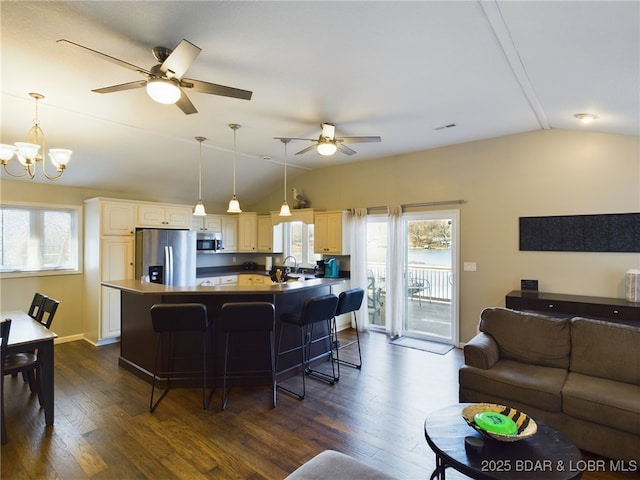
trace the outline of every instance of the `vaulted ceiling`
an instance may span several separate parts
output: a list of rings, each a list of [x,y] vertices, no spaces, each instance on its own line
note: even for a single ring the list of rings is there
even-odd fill
[[[139,198],[196,202],[199,148],[194,136],[203,136],[203,198],[209,211],[222,211],[232,193],[233,133],[228,124],[241,124],[237,134],[237,192],[241,202],[248,205],[282,185],[284,146],[272,137],[318,138],[322,121],[335,123],[337,137],[380,135],[382,142],[349,144],[357,154],[322,157],[312,150],[300,156],[294,154],[313,143],[297,139],[287,146],[290,181],[308,170],[538,129],[583,129],[625,135],[640,134],[640,1],[339,1],[137,1],[9,2],[0,3],[1,25],[2,144],[23,141],[34,119],[35,103],[28,92],[43,93],[37,113],[47,137],[47,146],[73,149],[73,158],[59,184],[134,193]],[[107,94],[93,93],[93,89],[144,79],[140,74],[57,41],[66,39],[149,70],[156,62],[150,50],[158,45],[172,49],[184,38],[203,49],[184,76],[254,92],[250,101],[189,91],[188,95],[199,112],[188,116],[175,106],[154,103],[142,88]],[[587,111],[600,117],[584,126],[573,115]]]

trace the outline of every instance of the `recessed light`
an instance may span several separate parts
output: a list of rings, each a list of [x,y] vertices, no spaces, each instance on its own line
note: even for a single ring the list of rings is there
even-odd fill
[[[575,114],[574,117],[578,119],[583,123],[589,123],[597,119],[598,119],[598,117],[592,114],[584,113],[578,113],[580,114]]]

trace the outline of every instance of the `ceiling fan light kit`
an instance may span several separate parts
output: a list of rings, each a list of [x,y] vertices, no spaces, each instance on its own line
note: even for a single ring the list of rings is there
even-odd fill
[[[337,151],[337,147],[335,143],[327,142],[320,142],[317,146],[317,150],[320,155],[327,156],[333,155]]]
[[[180,99],[181,91],[175,80],[157,77],[149,79],[146,86],[146,90],[149,96],[155,101],[162,104],[175,104]]]
[[[42,172],[45,177],[50,180],[56,180],[62,176],[71,158],[72,150],[55,148],[46,152],[46,139],[38,117],[38,101],[45,97],[38,93],[28,93],[36,101],[34,124],[28,133],[26,142],[15,142],[14,145],[0,144],[0,163],[7,174],[14,177],[22,177],[26,176],[30,179],[34,179],[36,174],[36,167],[38,162],[42,161]],[[19,175],[10,171],[8,166],[9,162],[14,156],[22,166],[24,171]],[[51,162],[56,169],[57,175],[50,175],[47,173],[44,159],[47,153]]]

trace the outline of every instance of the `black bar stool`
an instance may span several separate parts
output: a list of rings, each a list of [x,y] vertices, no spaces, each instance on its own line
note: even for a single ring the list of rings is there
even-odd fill
[[[360,288],[354,288],[340,293],[335,315],[333,319],[334,344],[336,347],[336,362],[359,369],[362,367],[362,359],[357,318],[356,312],[360,309],[364,296],[364,289]],[[336,317],[348,313],[352,313],[353,315],[356,333],[356,340],[351,341],[342,345],[338,342]],[[339,358],[338,352],[343,349],[348,347],[357,342],[359,361],[358,363],[350,362]]]
[[[304,369],[302,390],[300,394],[281,385],[276,385],[283,390],[294,395],[300,399],[304,399],[306,392],[305,376],[309,375],[323,380],[332,385],[339,379],[339,365],[337,376],[333,356],[331,326],[331,320],[335,315],[338,299],[333,293],[321,296],[309,298],[304,301],[300,315],[286,314],[281,316],[281,326],[278,345],[278,359],[283,355],[297,350],[301,350],[301,363]],[[284,351],[281,349],[284,326],[288,324],[299,327],[300,335],[300,345],[294,347]],[[310,363],[326,356],[331,360],[332,376],[310,368]],[[329,342],[328,349],[311,359],[311,349],[314,344],[325,340]],[[326,322],[326,335],[313,339],[313,325],[320,322]]]
[[[223,305],[221,311],[221,327],[225,337],[223,380],[222,411],[226,408],[228,397],[227,385],[228,371],[228,357],[230,338],[231,334],[258,333],[263,332],[268,334],[270,351],[270,369],[273,394],[273,407],[276,407],[276,377],[274,343],[275,317],[275,307],[272,303],[264,302],[230,302]],[[247,370],[241,371],[235,370],[230,373],[259,374],[267,370]]]
[[[180,332],[200,332],[202,343],[202,356],[203,366],[202,370],[196,372],[202,374],[203,384],[203,408],[207,409],[214,391],[213,387],[207,399],[206,393],[207,381],[207,344],[210,334],[210,326],[205,305],[196,303],[180,303],[178,304],[157,304],[152,306],[150,310],[153,328],[157,335],[153,376],[149,411],[153,412],[169,390],[172,375],[184,377],[189,374],[193,374],[197,371],[176,371],[171,368],[175,358],[173,354],[173,334]],[[158,371],[158,365],[165,335],[169,336],[168,366],[169,370],[165,371]],[[154,404],[154,392],[158,375],[167,375],[167,383],[166,388]]]

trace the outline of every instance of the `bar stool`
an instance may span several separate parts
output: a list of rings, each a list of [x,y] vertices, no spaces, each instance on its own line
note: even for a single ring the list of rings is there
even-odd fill
[[[228,376],[228,358],[230,338],[231,334],[262,333],[268,334],[270,353],[270,369],[273,394],[272,402],[274,408],[276,404],[276,377],[274,343],[275,317],[275,307],[272,303],[264,302],[230,302],[223,304],[221,311],[221,327],[225,337],[223,380],[222,411],[226,409],[228,398],[227,382]],[[256,374],[265,372],[268,370],[248,370],[240,371],[236,370],[231,373]]]
[[[196,303],[181,303],[177,304],[154,304],[150,310],[153,328],[157,335],[157,340],[155,350],[155,358],[149,411],[153,412],[169,390],[172,375],[184,377],[188,374],[193,374],[197,371],[176,371],[171,368],[173,363],[176,358],[173,354],[173,337],[176,332],[200,332],[202,341],[202,353],[203,369],[196,373],[202,373],[203,385],[203,408],[207,409],[215,388],[212,388],[208,398],[206,394],[207,380],[207,342],[209,338],[210,326],[205,305]],[[158,371],[158,366],[160,354],[164,347],[163,339],[169,335],[169,345],[167,359],[169,371]],[[157,379],[159,375],[166,375],[167,379],[166,388],[154,404],[154,393]]]
[[[360,309],[364,296],[364,289],[360,288],[354,288],[340,293],[336,310],[336,314],[333,318],[333,331],[334,335],[333,340],[336,347],[336,362],[359,369],[362,367],[362,360],[356,312]],[[354,321],[356,333],[356,340],[340,345],[338,341],[336,319],[335,317],[352,312]],[[339,358],[339,351],[353,344],[357,342],[359,361],[358,363],[350,362]]]
[[[309,375],[320,379],[332,385],[339,379],[339,365],[337,376],[333,356],[332,345],[331,320],[335,315],[338,299],[333,293],[321,296],[308,298],[304,301],[300,315],[286,314],[281,316],[281,326],[278,344],[278,361],[280,356],[297,350],[301,350],[301,361],[304,371],[302,378],[302,393],[300,394],[281,385],[277,385],[277,387],[303,400],[306,393],[306,386],[305,377]],[[300,332],[300,345],[283,351],[281,349],[284,326],[288,324],[298,327]],[[331,360],[332,375],[311,369],[310,363],[323,357],[327,357]],[[328,339],[329,348],[311,359],[311,349],[314,344]],[[313,337],[313,325],[320,322],[326,322],[326,333],[315,339]],[[278,370],[276,362],[276,372]]]

